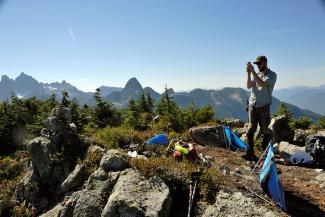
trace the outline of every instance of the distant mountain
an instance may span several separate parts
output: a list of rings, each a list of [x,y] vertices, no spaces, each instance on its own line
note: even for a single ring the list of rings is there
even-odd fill
[[[225,118],[230,117],[237,118],[247,121],[246,103],[249,97],[249,92],[241,88],[225,88],[220,90],[213,90],[195,89],[189,92],[176,92],[172,89],[168,89],[169,94],[178,105],[182,107],[188,107],[193,102],[199,107],[206,105],[211,105],[214,109],[218,118]],[[126,106],[130,99],[138,99],[142,91],[149,91],[151,96],[158,102],[161,96],[160,94],[149,88],[142,89],[141,85],[136,78],[132,78],[127,83],[125,87],[122,91],[112,93],[105,97],[105,99],[111,101],[118,106]],[[300,109],[299,107],[286,103],[290,111],[294,112],[294,117],[306,116],[312,118],[315,122],[320,116],[320,115],[305,109]],[[273,97],[273,102],[271,106],[271,112],[274,113],[277,109],[281,102],[278,98]]]
[[[120,91],[124,89],[120,87],[112,87],[106,86],[102,86],[100,87],[99,88],[101,92],[101,95],[106,96],[115,91]]]
[[[193,102],[199,107],[206,105],[211,105],[214,109],[218,118],[225,118],[229,117],[238,118],[245,121],[247,120],[247,113],[245,109],[247,100],[249,96],[249,92],[241,88],[226,88],[219,90],[211,90],[197,89],[187,92],[176,92],[172,89],[168,89],[168,91],[173,100],[181,107],[187,107]],[[11,79],[7,76],[3,75],[0,82],[0,100],[6,100],[13,94],[14,94],[21,98],[26,98],[34,96],[41,99],[48,99],[52,94],[56,94],[59,100],[61,99],[62,91],[65,90],[69,93],[70,98],[76,98],[82,106],[83,104],[94,105],[93,93],[89,92],[84,92],[78,89],[64,80],[62,82],[44,83],[40,83],[32,77],[23,73],[21,73],[15,80]],[[125,88],[101,86],[101,93],[104,99],[110,101],[118,107],[126,107],[130,99],[138,99],[143,92],[151,94],[150,95],[156,103],[160,100],[161,95],[150,87],[143,88],[139,81],[135,78],[131,78],[124,87]],[[306,116],[312,118],[315,122],[320,116],[320,115],[305,109],[300,109],[299,107],[286,103],[290,111],[294,112],[294,117]],[[282,101],[274,97],[270,112],[275,112]],[[316,101],[320,106],[321,104],[322,100]],[[316,93],[312,96],[319,97]],[[322,95],[323,91],[318,93]],[[281,93],[284,94],[285,90]]]
[[[40,99],[48,99],[52,94],[56,95],[58,100],[61,100],[62,96],[62,91],[68,91],[70,99],[76,98],[81,105],[86,104],[93,104],[93,93],[89,92],[84,92],[78,89],[74,86],[64,80],[61,82],[45,83],[39,82],[31,76],[27,75],[23,72],[14,80],[5,75],[1,76],[0,87],[0,101],[8,100],[11,95],[15,95],[20,98],[29,98],[34,96]],[[108,94],[112,91],[121,90],[124,88],[102,86],[102,94],[104,97],[106,92]]]
[[[320,86],[316,87],[298,86],[289,88],[280,89],[274,91],[274,95],[281,100],[298,106],[305,109],[308,109],[314,112],[318,113],[322,115],[325,115],[325,85]]]
[[[104,99],[112,102],[116,105],[122,107],[126,107],[130,99],[138,99],[143,92],[148,93],[150,93],[150,96],[157,102],[160,98],[160,94],[153,90],[152,88],[148,87],[143,88],[139,81],[135,78],[131,78],[126,84],[124,88],[120,91],[115,91],[105,97],[104,98]]]

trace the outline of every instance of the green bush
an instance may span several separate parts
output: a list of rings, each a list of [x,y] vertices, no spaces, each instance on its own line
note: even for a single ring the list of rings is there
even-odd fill
[[[320,128],[324,129],[325,127],[325,117],[322,117],[318,119],[318,124]]]
[[[102,144],[108,148],[122,148],[126,145],[133,143],[139,143],[141,144],[143,142],[138,132],[130,128],[122,127],[110,128],[112,127],[108,127],[101,129],[93,135],[95,140],[99,143]]]
[[[307,117],[299,117],[298,119],[294,121],[294,127],[297,129],[307,129],[311,126],[312,122],[312,119]]]

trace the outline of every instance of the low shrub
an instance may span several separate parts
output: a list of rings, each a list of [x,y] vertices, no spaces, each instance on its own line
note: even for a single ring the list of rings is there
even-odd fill
[[[169,157],[153,157],[146,160],[144,159],[134,158],[130,160],[130,165],[134,168],[140,171],[140,173],[146,177],[151,177],[157,174],[170,188],[174,188],[175,185],[179,187],[187,188],[191,179],[191,174],[197,170],[197,166],[193,164],[186,161],[180,162],[176,162],[173,158]],[[214,198],[219,188],[219,186],[224,184],[223,176],[219,171],[214,168],[205,168],[202,173],[199,184],[200,193],[202,201],[206,202],[213,203],[215,198]]]
[[[127,145],[133,143],[137,143],[141,144],[143,141],[141,137],[138,132],[134,130],[129,128],[119,127],[114,128],[108,127],[98,130],[98,132],[94,133],[93,137],[97,143],[102,144],[109,149],[114,148],[122,148]]]

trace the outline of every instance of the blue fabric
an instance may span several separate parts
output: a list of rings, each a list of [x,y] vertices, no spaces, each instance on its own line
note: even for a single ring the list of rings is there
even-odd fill
[[[223,127],[226,138],[226,143],[232,147],[237,150],[238,149],[245,149],[249,146],[241,140],[236,134],[236,133],[231,130],[230,127],[226,126]]]
[[[169,141],[168,137],[164,134],[160,134],[158,135],[157,135],[147,142],[147,144],[151,145],[158,144],[160,145],[167,144]]]
[[[235,143],[239,148],[240,149],[247,149],[248,147],[248,145],[237,136],[235,132],[232,131],[232,134],[235,141]]]
[[[269,148],[267,156],[263,164],[262,170],[260,172],[259,177],[259,181],[262,188],[273,200],[273,201],[285,211],[287,211],[283,187],[279,179],[278,178],[276,167],[274,160],[274,155],[272,145],[270,145]]]
[[[224,127],[224,132],[226,136],[226,140],[228,141],[226,141],[228,145],[232,145],[231,135],[230,128],[228,127]]]

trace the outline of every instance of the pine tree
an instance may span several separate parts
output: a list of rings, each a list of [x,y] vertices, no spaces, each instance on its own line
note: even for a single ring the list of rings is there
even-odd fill
[[[320,128],[324,129],[325,127],[325,117],[320,117],[318,120],[318,124]]]
[[[287,109],[289,108],[287,106],[285,103],[281,103],[278,108],[276,113],[273,115],[274,117],[282,115],[286,115],[285,116],[288,121],[292,121],[293,117],[293,113]]]
[[[69,99],[68,101],[69,97],[68,93],[65,89],[63,92],[62,90],[62,98],[61,105],[64,107],[68,107],[70,103]]]
[[[95,123],[101,128],[108,126],[106,125],[115,126],[120,124],[120,117],[113,107],[113,105],[111,102],[107,102],[103,101],[101,95],[100,90],[101,89],[97,88],[95,93],[94,96],[96,102],[94,118]]]
[[[140,112],[147,112],[148,110],[147,102],[145,97],[145,93],[143,91],[141,95],[140,96],[140,97],[137,102],[138,103]]]
[[[149,91],[147,94],[147,111],[151,116],[153,115],[154,107],[154,102],[150,95]]]

